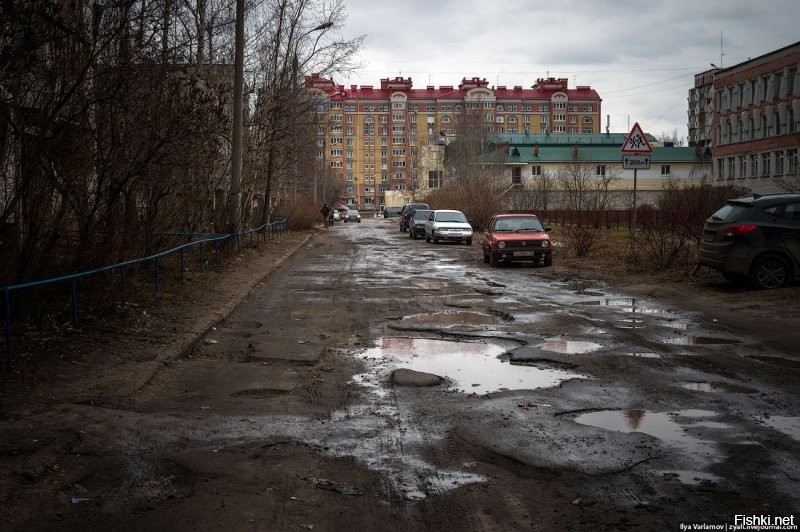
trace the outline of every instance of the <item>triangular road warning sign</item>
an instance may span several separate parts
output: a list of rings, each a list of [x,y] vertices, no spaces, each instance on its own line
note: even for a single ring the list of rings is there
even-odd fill
[[[620,151],[623,153],[652,153],[652,148],[637,121],[633,127],[625,141]]]

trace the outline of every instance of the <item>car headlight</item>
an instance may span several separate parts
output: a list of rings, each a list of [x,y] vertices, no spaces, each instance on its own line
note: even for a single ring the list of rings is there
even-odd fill
[[[498,248],[503,249],[506,247],[506,243],[503,241],[501,241],[497,243]]]
[[[542,247],[545,248],[549,247],[550,243],[551,242],[544,240],[546,241],[542,241]]]

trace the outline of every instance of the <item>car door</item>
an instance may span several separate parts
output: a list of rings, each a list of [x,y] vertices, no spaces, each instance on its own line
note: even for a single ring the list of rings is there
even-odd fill
[[[800,264],[800,201],[787,204],[783,211],[783,215],[776,217],[774,228],[779,237],[790,253],[794,257],[795,265]]]

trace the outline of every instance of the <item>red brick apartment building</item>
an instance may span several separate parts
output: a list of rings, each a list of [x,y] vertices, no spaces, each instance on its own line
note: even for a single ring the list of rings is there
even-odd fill
[[[798,185],[798,150],[800,146],[800,80],[798,68],[800,64],[800,41],[762,56],[714,72],[714,116],[712,130],[714,165],[714,172],[717,183],[734,184],[746,187],[757,193],[779,192],[786,189],[786,183]]]
[[[317,113],[320,126],[317,139],[317,155],[320,171],[343,179],[346,184],[345,201],[359,209],[378,210],[383,205],[386,191],[409,191],[410,196],[417,187],[417,177],[428,180],[427,170],[422,169],[421,152],[439,144],[443,136],[454,134],[461,115],[470,112],[481,112],[486,132],[502,134],[566,133],[570,134],[599,133],[601,125],[601,97],[589,86],[568,87],[567,78],[540,79],[530,88],[501,86],[491,87],[484,78],[464,78],[458,87],[448,86],[413,88],[411,78],[382,79],[379,88],[368,85],[346,87],[320,75],[314,74],[305,78],[305,86],[317,101]]]

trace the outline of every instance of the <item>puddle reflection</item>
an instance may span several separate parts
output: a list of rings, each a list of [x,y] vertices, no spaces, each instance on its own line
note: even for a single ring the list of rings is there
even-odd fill
[[[576,341],[557,339],[549,340],[536,346],[540,349],[565,354],[583,354],[595,351],[603,347],[599,344],[586,341]]]
[[[704,418],[717,416],[716,412],[701,410],[685,410],[672,413],[660,413],[637,409],[628,409],[624,410],[609,410],[585,413],[574,419],[577,423],[607,430],[626,433],[637,432],[646,434],[693,452],[707,450],[707,445],[714,442],[703,440],[689,434],[686,430],[693,427],[719,429],[729,429],[729,425],[709,421],[695,422],[687,424],[677,422],[681,418]]]
[[[510,347],[489,343],[460,342],[434,339],[396,337],[385,337],[378,340],[375,347],[363,352],[360,357],[385,362],[396,367],[403,367],[448,378],[455,384],[452,388],[460,392],[482,394],[506,390],[532,389],[557,386],[566,380],[586,377],[570,371],[552,368],[541,368],[529,366],[511,365],[503,355]]]

